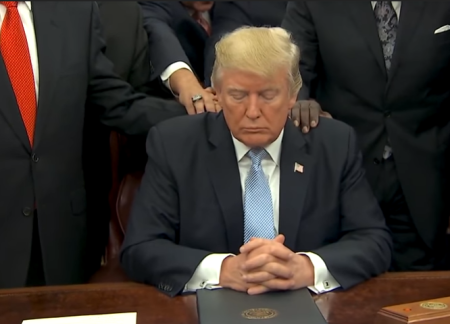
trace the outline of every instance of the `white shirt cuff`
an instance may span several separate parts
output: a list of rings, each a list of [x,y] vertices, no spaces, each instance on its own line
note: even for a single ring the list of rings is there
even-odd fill
[[[325,293],[340,287],[340,285],[331,274],[328,269],[325,263],[321,257],[313,253],[298,253],[296,254],[304,255],[308,256],[314,268],[314,286],[307,286],[310,290],[317,294]]]
[[[195,271],[191,278],[185,286],[184,292],[194,292],[199,289],[217,289],[222,287],[218,286],[220,278],[220,273],[223,260],[229,256],[235,256],[232,254],[211,254],[204,258]]]
[[[162,81],[166,87],[170,90],[175,97],[177,97],[177,96],[172,90],[170,86],[170,78],[172,74],[181,69],[186,69],[192,72],[192,71],[188,64],[180,61],[171,64],[162,72],[160,76]]]

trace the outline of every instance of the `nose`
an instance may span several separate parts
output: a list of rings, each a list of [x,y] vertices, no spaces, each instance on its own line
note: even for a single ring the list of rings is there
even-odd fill
[[[254,120],[259,118],[261,115],[260,105],[258,103],[258,96],[256,95],[251,95],[249,96],[248,105],[246,111],[246,116],[250,119]]]

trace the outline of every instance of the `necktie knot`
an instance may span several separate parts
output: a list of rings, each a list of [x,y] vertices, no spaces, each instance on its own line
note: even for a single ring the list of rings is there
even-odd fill
[[[252,162],[252,166],[257,167],[258,167],[261,165],[261,161],[268,155],[267,151],[263,149],[252,149],[247,153],[250,158]]]
[[[16,8],[18,5],[18,1],[0,1],[0,4],[4,6],[8,9],[12,8]]]

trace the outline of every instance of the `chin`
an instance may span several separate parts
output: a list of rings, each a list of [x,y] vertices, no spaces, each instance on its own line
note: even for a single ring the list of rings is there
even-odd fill
[[[246,134],[242,134],[242,135],[239,140],[246,145],[250,147],[256,148],[257,147],[264,147],[270,144],[273,140],[266,134],[254,133],[256,134],[247,133]]]

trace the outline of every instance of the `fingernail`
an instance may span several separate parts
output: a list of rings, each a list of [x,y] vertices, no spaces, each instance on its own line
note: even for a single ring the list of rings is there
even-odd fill
[[[316,125],[316,121],[312,121],[311,123],[311,127],[316,127],[317,123]]]
[[[302,130],[305,134],[306,133],[308,132],[308,127],[306,126],[304,126]]]
[[[299,122],[295,120],[294,123],[294,124],[297,128],[299,126]]]

